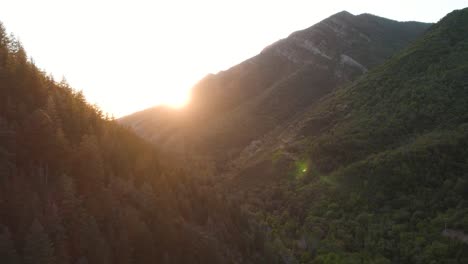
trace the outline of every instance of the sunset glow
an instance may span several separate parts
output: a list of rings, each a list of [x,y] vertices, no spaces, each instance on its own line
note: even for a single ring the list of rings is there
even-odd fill
[[[213,1],[209,0],[197,1],[106,1],[19,0],[4,2],[0,11],[0,19],[8,30],[15,33],[37,65],[59,80],[64,76],[72,87],[83,91],[88,100],[100,106],[102,110],[118,117],[159,104],[181,106],[187,102],[190,88],[208,73],[216,73],[259,53],[264,47],[296,31],[310,26],[334,13],[344,10],[357,14],[366,12],[398,20],[415,20],[427,22],[435,22],[448,12],[464,6],[467,1],[394,1],[385,5],[380,1],[323,1],[319,4],[315,1]],[[426,12],[416,12],[423,5]]]

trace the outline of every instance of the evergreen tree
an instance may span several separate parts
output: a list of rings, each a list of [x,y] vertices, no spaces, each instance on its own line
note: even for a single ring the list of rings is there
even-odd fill
[[[54,251],[53,246],[47,234],[42,226],[36,218],[31,225],[30,233],[27,235],[24,250],[24,264],[54,264],[55,262]]]
[[[88,193],[96,191],[103,186],[104,182],[104,166],[102,156],[99,147],[97,138],[95,136],[91,136],[85,135],[82,139],[77,152],[74,159],[74,174],[78,177],[76,177],[79,190]]]
[[[8,228],[0,226],[0,259],[2,264],[21,264],[20,259],[18,255],[14,246],[14,242],[12,241],[10,233],[8,229]]]
[[[47,208],[46,217],[46,228],[47,232],[50,236],[52,242],[54,246],[56,259],[56,264],[66,264],[70,263],[70,258],[68,250],[68,243],[67,239],[66,230],[62,222],[62,220],[57,207],[54,202]]]
[[[83,225],[81,228],[82,239],[82,243],[81,248],[83,248],[83,253],[86,257],[89,264],[104,264],[111,263],[110,254],[110,250],[109,246],[107,242],[103,236],[93,216],[87,216]]]

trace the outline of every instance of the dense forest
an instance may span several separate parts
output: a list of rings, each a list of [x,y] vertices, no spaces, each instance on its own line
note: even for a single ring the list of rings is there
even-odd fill
[[[12,36],[8,36],[2,25],[0,29],[0,263],[5,264],[29,264],[74,263],[78,264],[133,263],[204,263],[259,262],[263,260],[263,248],[254,243],[254,232],[239,204],[227,200],[225,196],[214,192],[208,173],[203,169],[197,169],[197,175],[186,165],[182,166],[159,154],[157,149],[104,115],[98,108],[86,102],[82,93],[74,90],[65,81],[57,82],[34,65],[19,42]]]
[[[468,8],[451,13],[436,24],[402,23],[366,14],[355,16],[345,12],[338,13],[307,29],[296,33],[268,47],[260,54],[224,72],[204,78],[194,89],[195,98],[184,114],[174,114],[163,108],[149,109],[122,119],[122,123],[132,126],[138,133],[154,142],[168,145],[170,150],[182,141],[189,148],[181,148],[184,152],[191,151],[190,144],[204,148],[205,162],[215,162],[216,188],[233,199],[240,201],[263,232],[258,244],[279,255],[270,255],[268,263],[468,263],[468,31]],[[186,116],[200,118],[187,126]],[[206,108],[215,109],[198,116]]]
[[[468,9],[453,12],[436,24],[420,39],[382,65],[371,71],[353,84],[338,90],[325,98],[308,113],[311,117],[302,132],[302,140],[274,154],[266,165],[238,178],[236,190],[246,190],[253,180],[245,180],[246,177],[255,177],[270,166],[275,167],[276,184],[254,188],[244,194],[253,208],[263,208],[257,217],[273,230],[275,250],[302,263],[468,263],[468,67]],[[293,153],[297,155],[297,160],[289,159]]]
[[[333,34],[339,29],[340,36],[352,36],[335,42],[350,41],[333,50],[333,60],[313,46],[310,58],[314,66],[298,66],[275,55],[261,64],[246,63],[265,72],[259,80],[237,66],[245,83],[254,80],[246,90],[269,80],[275,70],[285,71],[287,79],[249,103],[248,111],[229,105],[239,114],[263,113],[257,117],[266,133],[247,147],[256,151],[245,152],[236,142],[248,145],[251,138],[260,134],[256,127],[232,123],[225,128],[226,120],[216,121],[216,136],[220,141],[205,142],[216,146],[215,151],[205,148],[203,154],[217,156],[224,145],[234,146],[243,159],[227,161],[225,152],[222,160],[193,155],[184,148],[168,152],[169,142],[165,147],[150,143],[88,103],[82,94],[63,81],[58,82],[37,67],[19,42],[0,25],[0,264],[210,263],[310,263],[319,264],[342,263],[468,263],[468,26],[468,8],[451,13],[425,31],[430,25],[412,22],[404,24],[365,14],[357,17],[343,11],[304,34],[314,32],[317,42],[324,37],[336,40]],[[158,138],[161,142],[178,133],[179,125],[185,126],[183,113],[178,117],[160,110],[165,118],[158,129],[170,136]],[[290,54],[301,56],[305,54],[296,33],[292,42],[284,41],[289,51],[299,47],[302,52]],[[339,52],[362,54],[363,65]],[[383,32],[398,32],[403,35],[391,42]],[[320,93],[308,90],[324,83],[329,87]],[[272,57],[278,63],[274,69],[263,69]],[[275,124],[261,119],[275,111]],[[244,97],[231,97],[226,93],[219,96],[242,101]],[[278,107],[283,97],[292,105]],[[353,49],[368,40],[367,49]],[[297,94],[286,94],[293,85]],[[233,76],[229,81],[234,87],[238,84]],[[194,133],[196,140],[208,140]],[[270,46],[262,54],[275,51]],[[274,104],[265,98],[275,98]],[[245,135],[230,135],[247,131]]]

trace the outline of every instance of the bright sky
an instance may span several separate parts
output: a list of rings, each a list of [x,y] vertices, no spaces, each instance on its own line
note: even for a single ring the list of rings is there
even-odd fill
[[[59,80],[64,76],[72,87],[83,91],[88,100],[100,106],[102,110],[118,117],[162,103],[181,104],[187,97],[188,92],[194,83],[209,73],[216,73],[259,53],[264,47],[279,39],[286,37],[294,31],[306,28],[339,11],[346,10],[354,14],[369,13],[402,21],[412,20],[428,22],[436,22],[451,10],[468,7],[468,0],[394,0],[390,1],[368,0],[345,1],[327,0],[316,1],[310,0],[234,0],[230,1],[216,0],[152,0],[108,0],[0,0],[0,21],[21,40],[28,53],[39,67],[54,75]]]

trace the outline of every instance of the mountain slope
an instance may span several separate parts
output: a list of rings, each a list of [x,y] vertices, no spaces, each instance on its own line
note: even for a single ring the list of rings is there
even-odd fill
[[[255,210],[264,209],[264,214],[259,217],[277,236],[276,249],[303,263],[462,263],[468,262],[468,245],[462,239],[468,230],[468,151],[468,62],[468,8],[450,13],[413,44],[352,84],[327,96],[291,123],[290,135],[283,147],[271,148],[252,163],[246,164],[223,187],[239,196],[240,190]],[[272,143],[281,132],[269,136]]]
[[[156,148],[116,122],[103,116],[102,112],[86,102],[82,94],[73,90],[64,82],[58,83],[41,71],[30,61],[20,43],[11,37],[7,37],[4,28],[0,23],[0,262],[10,264],[36,264],[177,263],[258,263],[264,258],[263,245],[256,243],[250,234],[255,233],[240,208],[215,191],[209,178],[191,172],[200,170],[187,164],[183,167],[161,154]]]
[[[206,77],[194,87],[191,104],[184,110],[174,110],[158,107],[150,109],[122,118],[120,122],[134,128],[137,133],[170,150],[191,151],[227,158],[236,154],[254,140],[312,104],[323,96],[361,75],[371,68],[379,64],[421,34],[430,25],[416,22],[398,22],[366,14],[355,16],[347,12],[340,12],[307,29],[296,32],[264,49],[260,54],[226,71]]]

